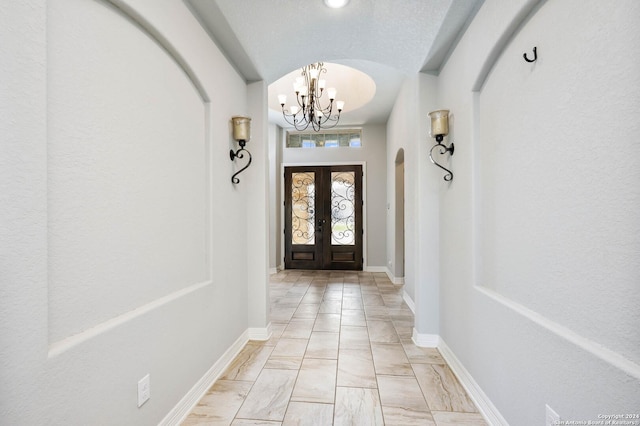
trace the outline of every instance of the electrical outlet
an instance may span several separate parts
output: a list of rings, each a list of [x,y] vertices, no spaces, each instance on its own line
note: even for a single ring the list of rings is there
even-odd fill
[[[545,425],[548,426],[552,426],[559,425],[561,420],[559,415],[548,405],[545,405],[546,409],[546,420]]]
[[[146,401],[150,399],[150,375],[148,374],[138,381],[138,407],[141,407]]]

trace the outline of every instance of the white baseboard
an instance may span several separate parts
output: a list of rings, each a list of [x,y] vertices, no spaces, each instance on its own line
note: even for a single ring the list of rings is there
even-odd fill
[[[178,425],[184,420],[206,393],[244,347],[249,339],[249,333],[247,329],[233,344],[214,364],[191,389],[165,417],[159,424],[161,426],[169,426]]]
[[[408,306],[409,308],[415,316],[415,304],[414,302],[406,291],[403,291],[403,299]]]
[[[440,337],[436,334],[426,334],[418,333],[414,327],[412,338],[413,341],[416,346],[428,348],[437,348],[440,342]]]
[[[440,339],[437,348],[457,378],[477,407],[487,422],[491,426],[508,426],[507,422],[470,374],[442,339]]]
[[[391,272],[388,267],[382,266],[368,266],[364,267],[364,272],[385,273],[393,284],[404,284],[404,278],[402,277],[395,277]]]
[[[272,334],[272,327],[270,322],[266,327],[262,328],[250,328],[247,330],[248,338],[249,340],[258,341],[265,341],[270,339]]]
[[[280,264],[282,265],[278,265],[274,268],[270,268],[269,270],[269,274],[272,275],[284,270],[284,264]]]
[[[269,274],[272,275],[284,270],[284,264],[280,264],[282,265],[277,265],[277,266],[273,268],[269,268]]]
[[[388,267],[386,267],[385,270],[386,273],[389,278],[392,282],[393,284],[400,285],[404,284],[404,277],[398,277],[394,276],[394,275]]]

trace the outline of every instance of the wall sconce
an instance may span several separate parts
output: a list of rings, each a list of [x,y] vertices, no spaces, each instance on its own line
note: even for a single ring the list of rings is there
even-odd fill
[[[250,138],[250,126],[251,118],[239,116],[232,117],[233,129],[233,137],[239,144],[240,148],[236,151],[230,150],[230,158],[232,162],[237,158],[244,158],[244,151],[249,156],[248,161],[246,165],[235,173],[232,177],[231,180],[233,184],[238,184],[240,181],[236,176],[248,168],[251,163],[252,158],[250,152],[244,148],[247,142]]]
[[[431,112],[428,114],[431,119],[431,134],[435,139],[437,143],[431,149],[429,155],[431,162],[448,173],[444,176],[444,181],[451,181],[453,178],[453,173],[449,170],[436,162],[433,158],[432,154],[434,149],[438,147],[441,148],[440,154],[444,154],[448,151],[452,156],[454,153],[454,145],[452,142],[449,147],[445,146],[442,142],[445,136],[448,135],[449,130],[448,125],[448,118],[449,110],[440,110]]]

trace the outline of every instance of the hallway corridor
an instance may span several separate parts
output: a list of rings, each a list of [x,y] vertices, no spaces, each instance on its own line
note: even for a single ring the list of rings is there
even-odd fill
[[[271,276],[270,289],[273,337],[267,342],[249,342],[225,372],[185,420],[184,425],[419,425],[485,425],[484,420],[436,349],[418,348],[411,342],[413,315],[402,299],[402,286],[393,285],[384,273],[286,270]]]

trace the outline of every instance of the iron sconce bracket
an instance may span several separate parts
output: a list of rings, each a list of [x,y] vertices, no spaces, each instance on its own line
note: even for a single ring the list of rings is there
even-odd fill
[[[433,164],[447,172],[443,178],[446,181],[452,181],[453,177],[452,171],[446,168],[434,160],[433,156],[433,152],[435,148],[440,148],[439,154],[446,154],[448,151],[452,157],[454,153],[454,143],[451,143],[449,147],[448,147],[442,143],[443,139],[443,135],[436,135],[435,139],[437,143],[432,147],[429,153],[429,158]]]
[[[239,170],[232,176],[231,180],[233,184],[237,184],[241,181],[236,176],[248,168],[252,161],[252,157],[249,151],[244,148],[246,144],[246,140],[240,140],[239,142],[240,148],[236,151],[230,150],[230,157],[231,161],[235,161],[235,158],[240,158],[240,159],[244,158],[244,153],[248,154],[248,161],[246,165]]]

